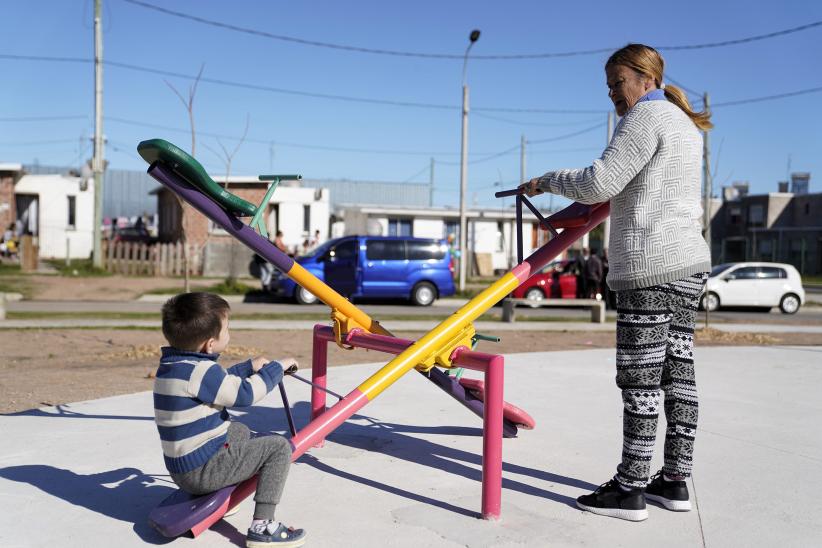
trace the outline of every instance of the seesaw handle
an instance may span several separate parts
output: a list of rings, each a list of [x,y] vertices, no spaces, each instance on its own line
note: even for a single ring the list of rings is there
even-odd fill
[[[495,197],[498,198],[513,196],[519,195],[524,193],[524,190],[520,188],[515,189],[500,191],[495,193]]]

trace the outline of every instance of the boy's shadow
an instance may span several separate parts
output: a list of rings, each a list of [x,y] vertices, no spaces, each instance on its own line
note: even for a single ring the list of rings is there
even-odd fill
[[[364,415],[354,414],[349,421],[367,421],[367,425],[347,421],[327,437],[328,441],[354,448],[381,453],[395,458],[449,472],[482,483],[482,455],[407,435],[413,433],[474,436],[481,439],[483,429],[457,426],[418,427],[402,424],[384,423]],[[348,472],[336,469],[322,462],[322,448],[313,455],[307,454],[297,460],[324,472],[414,500],[466,515],[476,516],[476,512]],[[234,417],[256,432],[288,431],[288,426],[284,411],[279,408],[251,407],[247,412]],[[514,464],[503,461],[503,473],[527,476],[536,480],[562,484],[588,491],[596,489],[596,485],[577,479]],[[502,484],[503,488],[558,502],[576,508],[575,499],[508,477],[503,477]],[[308,423],[310,415],[310,403],[299,402],[291,408],[298,429]]]
[[[0,469],[0,477],[13,481],[30,484],[51,495],[62,499],[72,504],[118,520],[133,523],[133,530],[144,542],[152,544],[165,544],[173,540],[164,537],[149,526],[147,517],[151,509],[176,489],[169,479],[167,484],[155,476],[145,474],[137,468],[122,468],[89,475],[78,474],[68,470],[45,465],[20,465]]]

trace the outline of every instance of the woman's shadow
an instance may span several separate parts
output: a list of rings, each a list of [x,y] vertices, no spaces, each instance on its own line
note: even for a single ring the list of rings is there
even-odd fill
[[[118,520],[133,523],[133,530],[144,542],[152,544],[165,544],[173,540],[164,537],[149,526],[147,517],[151,509],[175,490],[172,482],[165,483],[162,477],[144,474],[141,470],[134,468],[122,468],[94,474],[85,475],[47,465],[22,465],[0,469],[0,477],[13,481],[30,484],[48,494],[62,499],[70,503]]]
[[[331,442],[358,449],[377,452],[402,460],[459,475],[477,482],[482,482],[482,455],[408,435],[414,433],[473,436],[481,439],[483,429],[457,426],[416,426],[383,422],[364,415],[355,414],[326,438]],[[514,474],[549,483],[558,483],[590,492],[598,487],[585,481],[503,461],[503,471],[508,477],[502,479],[502,488],[550,500],[576,508],[575,499],[510,477]],[[322,462],[322,449],[312,454],[305,454],[297,462],[307,464],[320,471],[460,514],[475,516],[476,512],[348,472],[336,469]],[[283,410],[260,407],[253,407],[235,418],[257,432],[285,431],[288,427]],[[307,402],[299,402],[291,408],[298,429],[302,427],[309,421],[311,405]]]

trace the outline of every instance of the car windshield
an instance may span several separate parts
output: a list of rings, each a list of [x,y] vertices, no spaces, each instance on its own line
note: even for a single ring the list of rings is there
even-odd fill
[[[308,258],[318,256],[316,255],[321,255],[327,251],[330,247],[339,240],[331,240],[322,244],[302,255],[300,257]]]
[[[733,265],[733,263],[726,263],[714,266],[710,273],[709,277],[714,277],[719,275],[725,271]]]

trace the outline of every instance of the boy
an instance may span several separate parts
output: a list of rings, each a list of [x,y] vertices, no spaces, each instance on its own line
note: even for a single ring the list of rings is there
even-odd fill
[[[271,362],[260,356],[235,365],[225,370],[216,361],[229,342],[228,322],[230,307],[224,299],[210,293],[186,293],[170,298],[162,307],[162,331],[170,346],[164,347],[154,386],[155,418],[162,445],[166,467],[175,483],[185,491],[195,495],[207,494],[229,485],[235,484],[258,474],[254,516],[246,538],[246,546],[253,548],[268,547],[296,547],[305,544],[305,530],[289,528],[274,519],[275,508],[280,499],[291,460],[291,446],[284,437],[275,435],[250,438],[250,429],[241,423],[231,421],[226,407],[247,407],[260,400],[282,380],[284,368],[297,367],[294,359]]]

